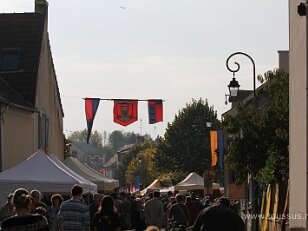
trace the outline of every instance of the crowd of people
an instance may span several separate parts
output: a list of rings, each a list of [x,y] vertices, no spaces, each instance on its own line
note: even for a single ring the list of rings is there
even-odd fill
[[[206,197],[201,200],[194,193],[186,195],[178,194],[175,195],[171,192],[162,196],[158,190],[150,193],[144,197],[140,197],[124,192],[114,192],[109,195],[105,195],[94,193],[90,200],[86,200],[83,196],[83,188],[79,185],[74,185],[71,190],[71,197],[65,201],[60,194],[53,194],[47,204],[41,201],[42,195],[37,189],[30,192],[23,188],[18,188],[15,192],[8,195],[7,202],[0,210],[0,216],[1,230],[6,231],[13,230],[68,231],[105,231],[134,230],[138,231],[145,230],[150,231],[163,230],[184,230],[188,228],[195,231],[199,230],[208,231],[214,230],[235,231],[240,231],[245,230],[243,221],[236,211],[230,208],[230,201],[224,197],[217,198],[216,201],[212,201],[210,197]]]

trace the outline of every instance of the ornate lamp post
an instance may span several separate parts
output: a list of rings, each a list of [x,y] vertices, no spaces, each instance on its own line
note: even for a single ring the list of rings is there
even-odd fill
[[[234,64],[238,67],[235,69],[231,69],[229,66],[229,59],[236,55],[243,55],[249,58],[251,61],[253,65],[253,85],[254,99],[256,96],[256,82],[255,65],[254,60],[248,54],[241,52],[235,52],[228,57],[226,61],[226,66],[229,71],[233,73],[233,77],[228,86],[230,94],[230,96],[237,96],[238,94],[240,85],[239,84],[237,80],[236,82],[235,73],[238,72],[240,70],[240,66],[238,62],[234,62]]]
[[[236,69],[231,69],[229,66],[229,60],[234,56],[239,55],[243,55],[249,58],[251,61],[253,65],[253,89],[254,99],[253,97],[254,105],[255,109],[256,107],[256,82],[255,65],[254,60],[248,54],[241,52],[235,52],[228,57],[226,61],[226,66],[229,71],[233,73],[233,77],[228,86],[231,98],[232,97],[236,97],[238,94],[240,85],[239,84],[235,77],[235,73],[239,71],[240,70],[240,66],[238,62],[234,62],[235,66],[236,64]],[[251,197],[251,209],[253,216],[256,215],[257,211],[257,204],[254,179],[254,174],[252,171],[250,174],[250,183],[251,189],[250,187]],[[252,230],[254,231],[258,230],[258,223],[257,219],[253,219],[252,222]],[[248,194],[247,197],[246,206],[246,214],[247,212]]]

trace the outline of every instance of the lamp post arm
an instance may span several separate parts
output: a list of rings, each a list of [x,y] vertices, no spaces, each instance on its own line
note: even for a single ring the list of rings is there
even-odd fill
[[[243,55],[249,58],[251,61],[253,65],[253,85],[254,99],[256,96],[256,81],[255,66],[254,59],[253,61],[252,57],[247,54],[243,52],[236,52],[232,54],[227,58],[226,62],[226,66],[227,68],[231,73],[232,71],[234,76],[234,73],[239,71],[240,69],[240,64],[238,62],[234,62],[235,65],[237,66],[236,69],[231,69],[229,66],[229,62],[230,58],[231,58],[236,55]]]

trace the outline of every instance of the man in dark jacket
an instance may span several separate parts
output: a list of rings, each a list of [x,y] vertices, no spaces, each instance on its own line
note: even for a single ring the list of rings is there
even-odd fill
[[[93,219],[95,215],[99,210],[100,203],[101,201],[101,197],[99,193],[94,193],[93,196],[93,201],[89,206],[89,210],[91,226],[91,231],[95,230],[94,229],[92,225]]]
[[[244,223],[240,216],[230,209],[230,201],[224,197],[219,198],[214,206],[203,209],[199,214],[197,219],[194,225],[193,231],[244,231],[245,227]]]
[[[183,195],[179,194],[177,194],[175,198],[176,198],[176,202],[175,204],[171,206],[169,213],[169,220],[170,220],[174,223],[187,227],[189,224],[189,213],[187,208],[185,204],[183,204]]]

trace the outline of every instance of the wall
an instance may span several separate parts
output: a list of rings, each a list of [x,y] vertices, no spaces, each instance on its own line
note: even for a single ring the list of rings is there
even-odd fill
[[[41,113],[45,113],[49,121],[49,141],[48,152],[56,155],[60,160],[64,160],[64,149],[63,120],[63,116],[61,110],[61,106],[59,101],[56,78],[53,67],[51,54],[49,49],[48,40],[48,34],[45,27],[43,39],[43,43],[41,51],[41,58],[39,66],[37,87],[36,96],[36,106]]]
[[[290,204],[289,211],[292,216],[296,214],[303,216],[308,213],[307,206],[307,117],[307,37],[307,16],[302,17],[297,14],[297,6],[304,1],[296,0],[289,0],[289,48],[290,52],[289,55],[290,63],[289,67],[290,75],[290,84],[289,88],[290,92],[290,144],[289,148],[290,154],[289,166],[290,188]],[[289,225],[291,230],[305,230],[307,227],[307,219],[290,219]]]
[[[2,128],[2,146],[3,170],[8,169],[25,160],[36,151],[36,144],[34,140],[35,136],[35,132],[36,128],[34,124],[34,113],[12,108],[14,107],[10,107],[3,113]]]

